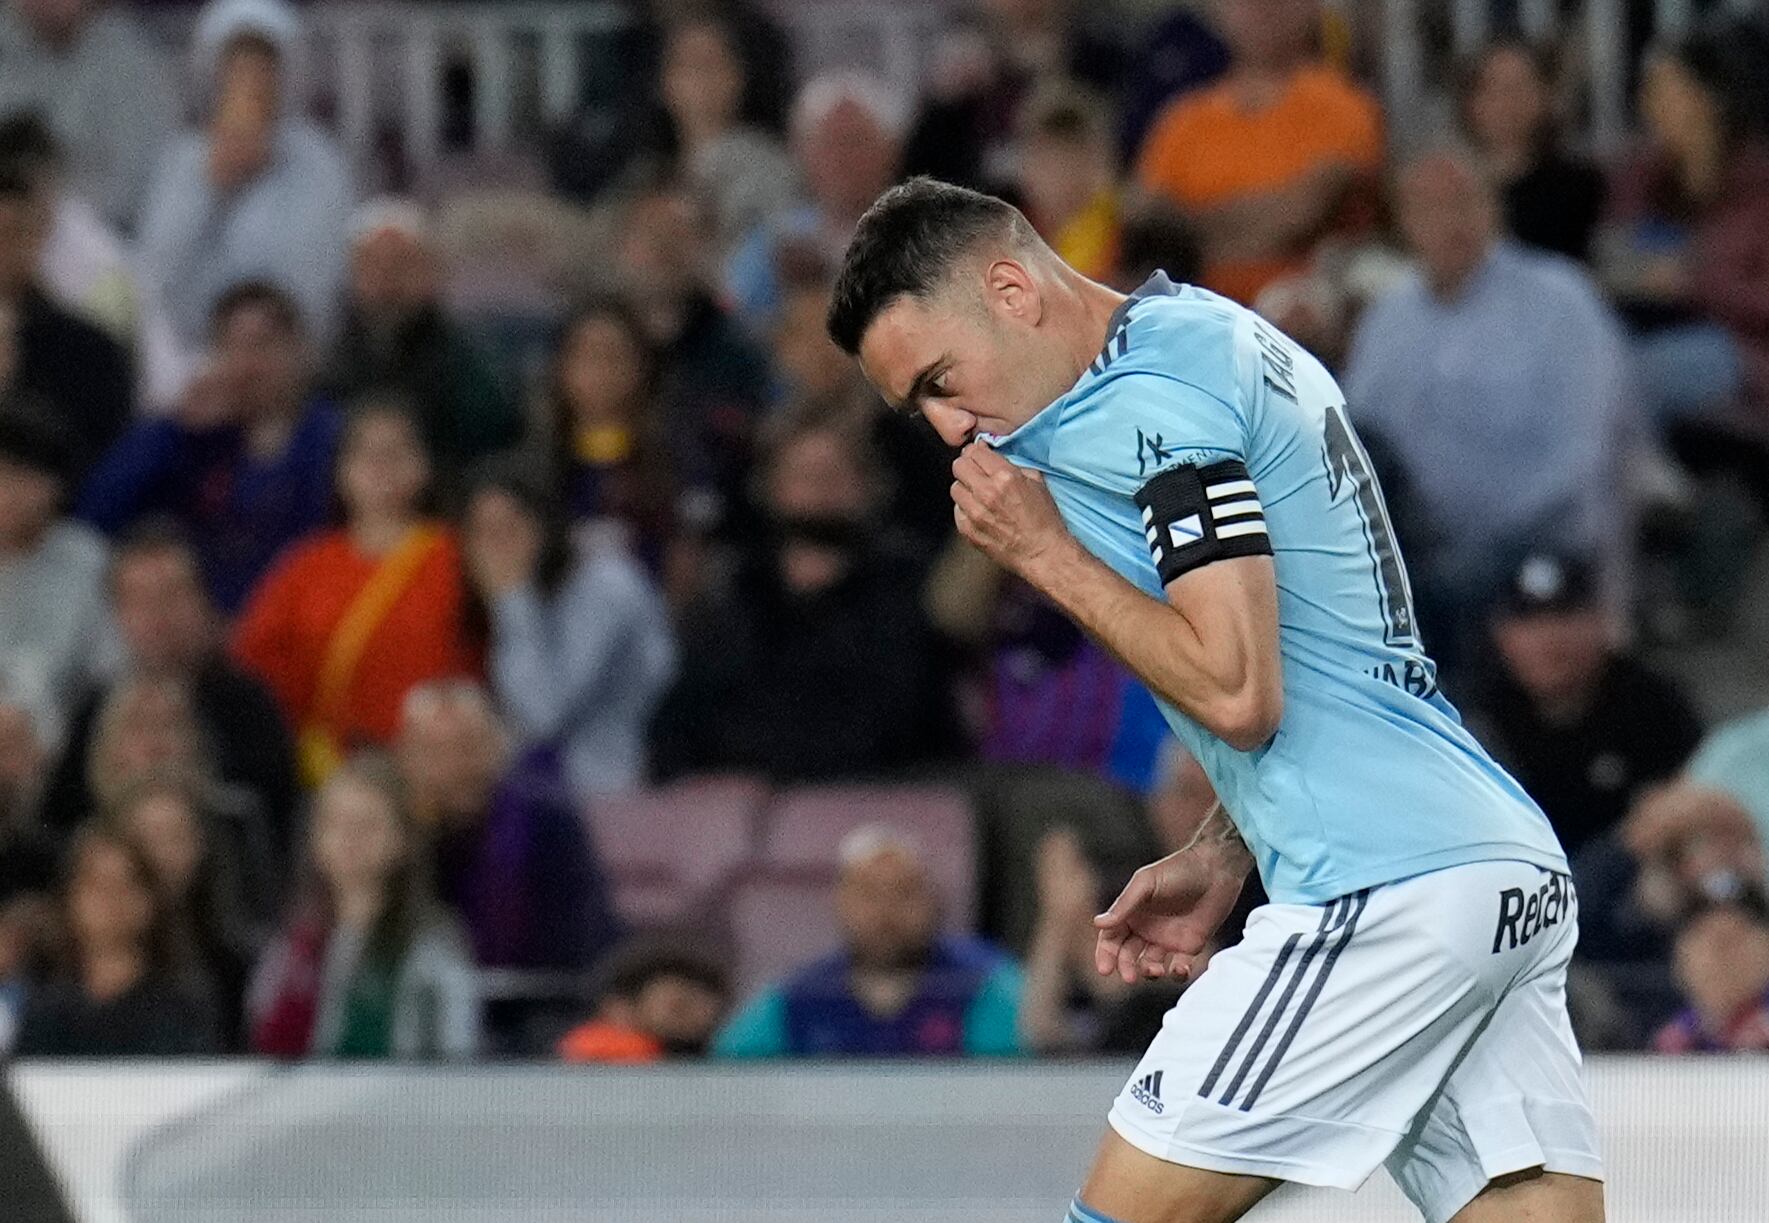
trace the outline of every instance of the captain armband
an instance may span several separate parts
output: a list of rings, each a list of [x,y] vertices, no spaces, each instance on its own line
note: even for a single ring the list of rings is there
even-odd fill
[[[1205,466],[1180,466],[1156,473],[1135,495],[1153,560],[1163,586],[1194,569],[1227,558],[1272,554],[1263,508],[1244,462],[1228,459]]]

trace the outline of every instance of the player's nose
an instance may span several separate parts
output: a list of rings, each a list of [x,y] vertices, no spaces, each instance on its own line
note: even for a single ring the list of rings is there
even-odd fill
[[[937,433],[946,444],[954,448],[961,448],[971,440],[976,426],[976,418],[972,413],[948,403],[925,403],[924,414]]]

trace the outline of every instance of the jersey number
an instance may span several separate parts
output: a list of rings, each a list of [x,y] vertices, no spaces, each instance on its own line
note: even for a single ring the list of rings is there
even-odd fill
[[[1396,541],[1382,494],[1365,451],[1345,417],[1343,405],[1330,406],[1325,413],[1325,449],[1330,495],[1336,502],[1346,478],[1353,479],[1355,503],[1361,516],[1383,616],[1385,644],[1393,647],[1418,648],[1418,640],[1409,581]]]

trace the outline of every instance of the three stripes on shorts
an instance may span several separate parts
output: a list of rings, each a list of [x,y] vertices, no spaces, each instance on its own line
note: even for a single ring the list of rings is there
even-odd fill
[[[1282,1062],[1307,1017],[1321,995],[1337,961],[1355,933],[1357,923],[1368,903],[1369,888],[1324,906],[1320,926],[1310,943],[1297,955],[1303,934],[1290,934],[1267,975],[1200,1088],[1198,1094],[1225,1106],[1238,1105],[1241,1111],[1250,1111]],[[1244,1045],[1279,982],[1283,987],[1255,1037]],[[1287,1014],[1289,1021],[1279,1032]]]

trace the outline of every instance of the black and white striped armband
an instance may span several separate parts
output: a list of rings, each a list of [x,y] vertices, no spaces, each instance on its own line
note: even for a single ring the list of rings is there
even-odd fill
[[[1245,464],[1232,458],[1203,466],[1180,466],[1156,473],[1135,495],[1150,550],[1163,586],[1195,568],[1226,558],[1272,554],[1264,512]]]

